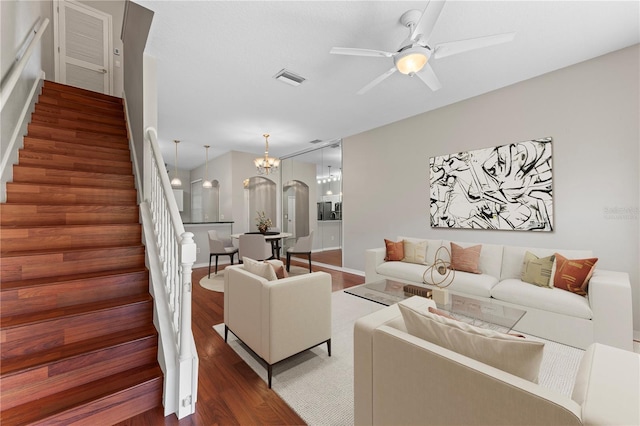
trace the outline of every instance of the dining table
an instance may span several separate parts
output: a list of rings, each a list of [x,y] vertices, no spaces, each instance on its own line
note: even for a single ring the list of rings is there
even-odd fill
[[[262,235],[264,235],[266,241],[270,242],[272,247],[272,256],[276,259],[280,259],[281,241],[282,239],[291,237],[294,234],[286,232],[268,231]],[[230,237],[234,239],[239,239],[241,234],[231,234]],[[247,232],[244,234],[263,234],[258,231],[253,231],[251,232]]]

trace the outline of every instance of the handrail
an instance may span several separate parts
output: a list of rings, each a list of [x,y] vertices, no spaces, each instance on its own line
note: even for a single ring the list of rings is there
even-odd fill
[[[0,110],[2,110],[6,104],[15,87],[35,48],[49,23],[49,19],[45,18],[35,31],[34,29],[35,35],[29,44],[29,45],[15,67],[11,69],[9,76],[0,91]]]
[[[161,309],[169,317],[172,325],[170,335],[173,347],[171,351],[177,359],[167,361],[175,362],[175,380],[171,380],[176,388],[171,390],[173,399],[170,403],[175,409],[176,415],[181,418],[194,412],[197,393],[197,369],[198,360],[191,328],[192,285],[191,280],[192,267],[196,259],[196,245],[191,232],[185,232],[158,143],[156,130],[150,126],[146,132],[144,179],[144,192],[143,211],[149,213],[152,232],[156,243],[148,251],[148,256],[154,253],[157,257],[152,263],[158,264],[161,271],[160,278],[156,279],[157,274],[152,274],[153,287],[156,295],[155,299],[165,301]],[[162,335],[162,340],[169,337]],[[160,279],[162,285],[157,284]]]

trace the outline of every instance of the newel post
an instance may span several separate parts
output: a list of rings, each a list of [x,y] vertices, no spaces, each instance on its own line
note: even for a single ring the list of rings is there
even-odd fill
[[[192,287],[191,277],[192,273],[192,266],[195,262],[196,258],[196,245],[193,239],[193,233],[186,232],[181,235],[180,248],[180,257],[182,282],[181,287],[180,320],[180,342],[178,366],[179,370],[178,378],[179,382],[178,409],[178,419],[195,412],[195,395],[191,395],[197,387],[197,384],[192,382],[197,379],[197,371],[194,371],[194,354],[192,354],[192,329],[191,331]]]

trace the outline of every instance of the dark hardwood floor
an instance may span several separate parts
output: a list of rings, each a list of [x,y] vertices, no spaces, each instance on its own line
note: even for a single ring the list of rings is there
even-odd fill
[[[199,378],[198,397],[195,414],[178,421],[174,414],[165,418],[161,409],[152,410],[118,424],[122,426],[169,425],[299,425],[305,422],[272,390],[268,388],[265,382],[249,367],[241,359],[211,327],[223,321],[224,294],[203,289],[198,283],[207,273],[207,268],[194,269],[192,276],[193,287],[192,326],[199,357]],[[313,265],[313,271],[321,270],[331,274],[333,292],[364,283],[363,277]],[[294,261],[294,265],[305,266],[304,262]]]

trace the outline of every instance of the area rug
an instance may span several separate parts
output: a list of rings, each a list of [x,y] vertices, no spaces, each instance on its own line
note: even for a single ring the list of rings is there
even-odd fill
[[[358,318],[385,307],[379,304],[338,291],[332,294],[332,356],[328,357],[325,344],[298,355],[273,367],[272,389],[310,425],[353,425],[353,325]],[[540,372],[539,382],[542,386],[553,389],[565,395],[570,396],[580,360],[584,351],[531,336],[526,337],[545,342],[545,350]],[[268,377],[266,369],[233,334],[229,332],[228,343],[249,366],[266,382]],[[224,338],[224,324],[219,324],[212,327]]]
[[[208,276],[204,276],[199,283],[202,287],[208,290],[219,292],[224,292],[224,273],[225,272],[221,271],[217,274],[211,274],[211,278],[208,278]]]

